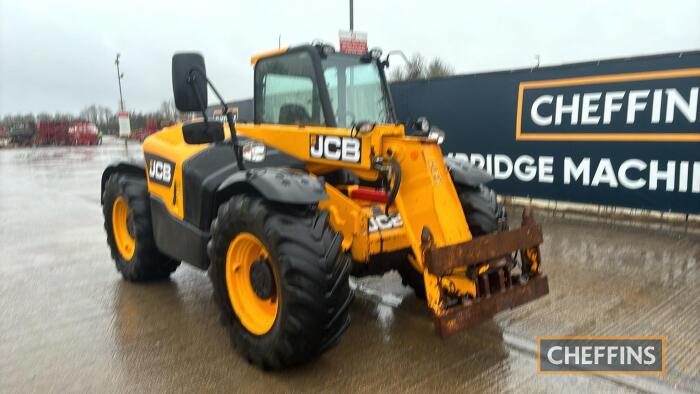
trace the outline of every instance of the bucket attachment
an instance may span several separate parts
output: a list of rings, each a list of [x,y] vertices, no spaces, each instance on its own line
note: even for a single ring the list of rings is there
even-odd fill
[[[437,248],[432,246],[432,239],[428,228],[424,229],[422,239],[425,267],[426,285],[430,285],[438,291],[427,291],[428,302],[432,311],[437,334],[444,337],[464,329],[474,326],[501,311],[521,305],[546,295],[549,291],[547,277],[539,273],[540,263],[539,245],[543,242],[541,225],[534,222],[529,209],[525,209],[521,228],[499,232],[478,237],[464,243]],[[452,274],[457,270],[462,270],[468,278],[475,282],[475,296],[465,297],[455,304],[454,299],[450,300],[444,286],[440,286],[444,277]],[[516,266],[518,253],[520,257],[520,271],[517,275],[512,272]]]

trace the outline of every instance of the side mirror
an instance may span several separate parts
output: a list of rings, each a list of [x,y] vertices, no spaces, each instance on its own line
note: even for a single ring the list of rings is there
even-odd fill
[[[204,111],[208,105],[207,92],[206,70],[204,60],[201,54],[197,53],[179,53],[172,56],[172,80],[175,105],[178,110],[184,112],[195,112]]]
[[[204,144],[223,141],[225,137],[224,132],[223,124],[216,121],[211,121],[206,123],[200,122],[185,124],[182,129],[185,142],[188,144]]]

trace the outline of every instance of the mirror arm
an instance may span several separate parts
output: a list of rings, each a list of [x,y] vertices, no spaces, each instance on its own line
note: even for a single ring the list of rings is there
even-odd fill
[[[200,77],[203,74],[193,67],[188,74],[187,81],[194,93],[201,111],[204,121],[204,123],[208,123],[208,118],[206,112],[206,105],[202,97],[201,93],[193,83],[196,77],[195,72],[199,73]],[[206,81],[206,76],[205,79]]]
[[[236,160],[238,168],[241,170],[245,170],[241,155],[241,152],[239,147],[233,114],[229,112],[228,107],[224,100],[217,90],[208,78],[205,76],[206,81],[219,100],[223,108],[231,134],[231,139]]]
[[[191,73],[197,72],[200,76],[204,78],[207,83],[219,100],[222,106],[231,134],[231,139],[236,160],[239,170],[244,170],[245,169],[240,152],[233,114],[228,111],[228,107],[224,100],[218,91],[207,77],[207,76],[197,69],[192,69]],[[196,92],[199,103],[203,111],[204,121],[207,122],[206,107],[202,102],[200,95]]]
[[[389,60],[390,56],[396,54],[400,56],[404,61],[407,65],[408,64],[410,63],[408,58],[406,56],[402,50],[392,50],[387,53],[387,54],[384,60],[380,63],[384,65],[384,67],[388,67],[389,65]]]
[[[227,122],[230,129],[231,135],[231,139],[236,160],[238,168],[241,170],[245,170],[245,168],[242,160],[241,153],[238,143],[237,136],[233,114],[229,112],[227,106],[223,103],[225,111]]]

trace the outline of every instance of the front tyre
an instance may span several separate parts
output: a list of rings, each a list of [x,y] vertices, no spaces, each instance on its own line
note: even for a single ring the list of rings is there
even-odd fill
[[[152,280],[165,279],[177,268],[180,263],[159,252],[153,239],[149,196],[145,179],[139,177],[122,174],[112,174],[106,183],[103,198],[104,225],[107,235],[107,242],[117,269],[126,280],[138,282]]]
[[[211,227],[212,238],[208,246],[210,261],[209,274],[213,284],[215,298],[221,310],[223,322],[229,329],[234,346],[252,363],[263,369],[278,369],[302,363],[318,355],[336,343],[349,324],[348,310],[353,296],[349,286],[350,259],[341,249],[342,237],[329,226],[327,213],[290,206],[283,207],[252,196],[238,195],[222,205]]]
[[[475,188],[469,187],[458,187],[457,192],[472,236],[476,237],[496,232],[498,230],[499,220],[506,220],[506,212],[504,207],[498,203],[496,193],[491,189],[481,184],[480,186]]]

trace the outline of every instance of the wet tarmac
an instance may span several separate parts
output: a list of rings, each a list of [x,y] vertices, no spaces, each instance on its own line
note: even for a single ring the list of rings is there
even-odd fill
[[[232,349],[228,336],[219,322],[207,274],[183,264],[169,281],[144,285],[126,283],[116,272],[106,245],[99,196],[100,173],[109,162],[127,155],[137,156],[140,146],[132,142],[129,149],[110,139],[101,147],[0,150],[0,392],[200,392],[204,391],[287,392],[293,391],[412,392],[617,392],[637,391],[664,392],[700,392],[700,236],[686,231],[624,226],[602,220],[580,220],[542,213],[537,217],[544,224],[544,271],[550,276],[550,295],[513,311],[504,312],[479,327],[443,340],[436,337],[425,306],[403,287],[396,273],[353,281],[357,295],[351,310],[352,324],[338,345],[311,364],[279,373],[265,373],[251,366]],[[667,335],[667,373],[663,375],[536,375],[536,337],[540,335]]]

